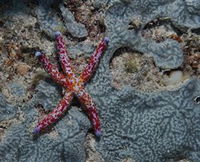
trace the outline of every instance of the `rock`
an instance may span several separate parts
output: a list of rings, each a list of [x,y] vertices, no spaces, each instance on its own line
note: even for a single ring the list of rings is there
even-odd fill
[[[16,67],[16,70],[18,74],[22,75],[22,76],[27,74],[27,72],[32,68],[30,66],[25,63],[18,63]]]

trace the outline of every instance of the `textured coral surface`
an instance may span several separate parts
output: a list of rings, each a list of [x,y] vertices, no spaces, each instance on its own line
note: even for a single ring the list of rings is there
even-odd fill
[[[31,161],[50,162],[56,161],[79,162],[83,161],[129,162],[133,161],[140,162],[146,161],[155,162],[186,160],[193,162],[200,162],[200,83],[199,76],[200,72],[199,59],[200,51],[199,47],[200,41],[199,33],[200,23],[200,6],[198,0],[142,0],[138,1],[122,0],[80,0],[50,1],[42,0],[34,1],[0,0],[0,128],[0,161],[6,162],[17,161]],[[55,85],[43,71],[33,54],[37,50],[44,50],[53,63],[57,63],[52,39],[53,33],[58,30],[65,35],[71,59],[77,71],[81,71],[84,67],[78,65],[86,65],[89,57],[100,38],[107,36],[110,40],[109,46],[102,58],[94,76],[86,86],[98,108],[103,134],[100,139],[95,139],[90,131],[91,125],[84,112],[80,110],[80,103],[75,99],[64,117],[43,133],[38,136],[33,136],[32,131],[37,122],[54,108],[63,95],[61,87]],[[158,81],[163,82],[166,76],[172,80],[183,74],[187,73],[187,79],[178,79],[180,84],[162,89],[153,83]],[[126,67],[120,79],[115,77],[116,71],[122,65]],[[144,65],[146,59],[150,69]],[[113,80],[117,80],[119,84],[113,84]],[[123,81],[131,82],[127,86]],[[128,49],[128,54],[121,49]],[[119,59],[120,65],[114,62]],[[150,82],[146,77],[150,76]],[[134,61],[128,62],[130,58]],[[127,78],[132,75],[132,79]],[[149,93],[149,89],[154,91]]]

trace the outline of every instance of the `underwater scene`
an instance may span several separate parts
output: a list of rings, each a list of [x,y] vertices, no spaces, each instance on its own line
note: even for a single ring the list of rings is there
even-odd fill
[[[200,0],[0,0],[0,162],[200,162]]]

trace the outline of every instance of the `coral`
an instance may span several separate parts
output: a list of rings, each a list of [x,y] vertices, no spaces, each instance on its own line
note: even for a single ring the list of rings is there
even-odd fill
[[[105,6],[109,3],[109,0],[100,0],[102,1],[96,0],[92,0],[92,2],[93,6],[97,9],[101,8]]]
[[[8,120],[14,118],[16,116],[17,108],[14,106],[8,103],[3,95],[0,93],[0,121]]]
[[[172,69],[180,67],[183,62],[183,52],[180,45],[177,41],[169,39],[159,43],[154,42],[150,39],[146,39],[141,36],[140,30],[129,30],[128,27],[133,17],[140,17],[142,27],[155,17],[170,17],[174,20],[173,23],[182,30],[186,27],[190,27],[195,28],[200,26],[200,22],[196,15],[188,13],[187,8],[183,1],[165,1],[165,5],[162,6],[160,1],[153,1],[137,1],[125,6],[123,3],[115,3],[107,11],[106,16],[107,34],[111,40],[110,45],[107,51],[102,63],[97,71],[95,76],[88,88],[91,94],[97,98],[97,104],[102,106],[100,113],[103,123],[102,123],[104,135],[96,147],[106,161],[120,161],[124,160],[128,157],[137,161],[159,161],[175,160],[181,158],[185,158],[192,161],[200,161],[199,131],[200,115],[199,104],[194,103],[194,99],[198,94],[200,81],[197,79],[187,81],[182,86],[171,91],[164,91],[153,93],[143,93],[129,87],[125,87],[119,92],[110,85],[110,74],[108,65],[110,60],[118,49],[125,47],[153,56],[156,66],[165,69]],[[188,19],[189,15],[195,19]],[[178,9],[177,6],[183,6]],[[187,15],[185,18],[183,15]]]
[[[71,54],[70,57],[74,59],[79,56],[82,55],[89,57],[90,55],[95,49],[94,45],[93,45],[88,42],[81,42],[76,45],[72,46],[68,48],[69,53]]]
[[[11,94],[19,98],[25,96],[26,95],[25,90],[25,88],[23,87],[24,86],[19,83],[14,82],[12,83],[11,83],[7,86],[9,86],[9,90]]]
[[[40,6],[36,9],[36,13],[38,21],[40,25],[41,30],[45,32],[49,37],[53,38],[56,31],[61,31],[62,33],[66,32],[70,33],[73,37],[79,38],[86,37],[88,33],[84,25],[76,22],[74,17],[72,13],[65,7],[64,7],[63,3],[59,4],[59,8],[61,12],[60,14],[62,15],[60,18],[58,15],[55,15],[53,9],[52,11],[50,7],[46,7],[45,8],[44,3],[40,3]],[[61,17],[62,17],[62,21],[61,18]]]
[[[114,6],[110,8],[107,12],[106,18],[106,22],[108,29],[108,36],[114,39],[112,42],[114,45],[112,50],[116,50],[124,46],[129,47],[132,49],[139,51],[139,52],[148,54],[153,57],[157,66],[162,68],[165,69],[171,69],[179,67],[182,64],[183,60],[183,53],[180,46],[176,41],[167,39],[163,42],[157,43],[152,41],[148,39],[144,39],[137,31],[131,30],[127,30],[128,24],[129,26],[130,21],[131,20],[126,17],[132,17],[131,13],[134,15],[131,10],[130,11],[128,7],[121,5],[123,4],[115,4]],[[114,13],[117,11],[117,15]]]
[[[145,50],[140,49],[142,50],[142,52],[150,54],[154,59],[155,62],[158,67],[165,69],[171,69],[178,68],[181,64],[182,66],[183,60],[183,53],[180,46],[176,41],[172,40],[167,40],[161,43],[153,43],[147,42],[147,44],[146,43],[141,47]],[[147,46],[145,49],[145,45],[147,45]]]
[[[103,110],[101,114],[103,117],[103,126],[104,136],[97,147],[103,157],[108,161],[119,161],[127,157],[131,157],[137,161],[164,161],[180,157],[184,157],[192,161],[199,161],[198,155],[200,150],[199,139],[199,126],[200,120],[198,119],[200,114],[199,105],[193,102],[194,98],[198,95],[199,87],[199,80],[194,80],[189,82],[179,89],[172,92],[168,91],[154,94],[149,94],[145,95],[130,89],[124,89],[120,92],[113,92],[109,98],[113,98],[107,107]],[[104,106],[104,98],[100,97],[100,104]],[[107,110],[105,115],[103,112]],[[114,126],[115,130],[112,130]]]
[[[63,18],[65,23],[65,26],[69,33],[73,35],[75,37],[81,38],[82,37],[86,37],[88,34],[86,29],[84,25],[80,23],[78,23],[76,22],[74,17],[72,13],[71,13],[69,9],[66,8],[62,5],[60,5],[60,9],[62,13]]]
[[[99,110],[99,115],[101,122],[103,134],[99,141],[96,141],[96,149],[97,155],[105,161],[114,162],[130,160],[141,161],[153,161],[157,162],[166,161],[174,161],[185,158],[190,161],[200,161],[200,106],[199,102],[200,80],[196,78],[188,80],[180,86],[172,90],[158,91],[151,93],[145,93],[130,87],[123,87],[119,90],[115,89],[111,83],[111,74],[109,66],[111,60],[114,56],[116,51],[121,48],[126,47],[146,55],[152,56],[158,69],[170,70],[178,68],[183,65],[183,52],[179,41],[177,41],[177,37],[171,37],[159,43],[150,38],[146,38],[142,36],[142,31],[146,24],[157,18],[163,18],[168,17],[167,24],[174,26],[172,34],[178,35],[176,31],[185,31],[189,28],[196,29],[200,28],[199,10],[200,12],[198,0],[169,0],[165,1],[151,0],[132,1],[106,0],[101,1],[92,0],[97,11],[103,10],[102,6],[107,5],[108,9],[105,13],[106,34],[111,40],[108,48],[94,76],[86,86],[87,91],[90,93]],[[25,103],[20,109],[24,115],[24,119],[5,130],[5,136],[0,144],[0,161],[6,162],[15,161],[86,161],[86,156],[84,144],[85,138],[91,125],[87,117],[73,106],[62,119],[50,131],[35,139],[32,137],[32,130],[37,122],[38,116],[42,116],[47,111],[51,111],[60,98],[57,88],[51,83],[41,81],[36,87],[35,93],[30,101]],[[37,18],[37,22],[40,26],[40,29],[50,36],[59,28],[66,32],[63,21],[59,15],[63,13],[48,6],[41,9],[43,5],[35,7],[42,10],[36,12]],[[198,53],[185,48],[189,64],[196,70],[197,65],[191,61],[196,59]],[[11,106],[10,113],[4,112],[1,119],[13,118],[17,112],[13,105],[6,104],[5,111]],[[38,39],[32,38],[34,46],[43,49],[44,43]],[[128,28],[134,20],[135,26],[132,28]],[[6,33],[3,39],[8,39],[9,33]],[[192,40],[192,44],[185,42],[190,46],[196,44]],[[44,47],[49,48],[47,45],[52,46],[50,41]],[[17,41],[18,37],[12,37],[13,41]],[[4,22],[2,26],[7,26]],[[41,30],[37,29],[37,34]],[[51,48],[48,52],[53,51]],[[40,3],[48,1],[44,0]]]
[[[24,120],[19,124],[14,124],[7,130],[5,134],[5,138],[0,145],[0,161],[4,162],[17,161],[47,161],[51,162],[56,161],[77,161],[84,162],[86,157],[84,149],[84,141],[88,128],[89,130],[90,125],[89,121],[86,116],[82,113],[78,111],[78,109],[74,108],[68,111],[68,115],[62,118],[62,122],[58,122],[54,129],[56,130],[51,133],[41,136],[35,139],[32,135],[32,131],[38,112],[35,108],[35,104],[39,102],[35,99],[41,97],[37,94],[45,92],[44,102],[49,99],[48,103],[51,108],[55,103],[52,99],[56,98],[57,102],[60,99],[55,92],[52,85],[46,83],[41,81],[39,85],[41,87],[45,87],[49,91],[41,91],[44,89],[38,89],[38,93],[36,93],[31,101],[25,104],[23,108],[24,116]]]
[[[66,30],[62,22],[63,21],[60,21],[59,17],[53,13],[53,11],[48,8],[46,8],[41,5],[40,6],[36,8],[36,13],[38,22],[40,26],[41,31],[42,31],[49,36],[49,37],[54,38],[54,35],[55,31],[59,31],[58,30],[62,32],[66,32]]]
[[[104,12],[100,7],[97,13],[95,7],[95,6],[91,1],[79,0],[70,0],[64,3],[64,4],[73,14],[76,21],[85,25],[86,28],[88,33],[87,38],[90,38],[90,40],[98,40],[102,38],[103,35],[104,37],[106,26],[105,28],[104,20],[104,16],[103,12]],[[106,3],[102,3],[104,4],[104,7],[102,8],[106,7]],[[102,2],[101,0],[100,4]]]
[[[200,2],[197,0],[186,0],[185,2],[188,10],[191,14],[195,14],[196,15],[200,14],[199,7],[200,9]]]
[[[110,86],[108,75],[105,65],[101,65],[102,69],[99,69],[89,89],[92,94],[97,98],[97,105],[102,105],[100,114],[102,121],[102,128],[104,135],[98,143],[96,148],[100,152],[102,157],[107,161],[121,161],[128,157],[138,161],[164,161],[184,157],[192,161],[199,161],[199,154],[200,150],[199,139],[199,129],[200,119],[199,121],[200,114],[199,105],[194,101],[195,97],[199,95],[200,86],[200,81],[197,79],[191,80],[184,84],[182,87],[172,91],[163,91],[155,93],[142,93],[128,87],[118,91],[114,89]],[[104,74],[100,72],[104,70]],[[100,81],[102,77],[103,82]]]

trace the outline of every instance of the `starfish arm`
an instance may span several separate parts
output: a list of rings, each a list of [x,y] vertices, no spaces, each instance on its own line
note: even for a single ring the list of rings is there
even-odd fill
[[[97,66],[99,62],[100,58],[100,57],[106,48],[108,44],[108,40],[109,41],[107,37],[103,39],[98,46],[95,51],[92,55],[90,59],[88,64],[80,76],[80,80],[84,81],[82,82],[84,83],[88,81],[91,77],[93,72]]]
[[[56,38],[56,45],[58,52],[59,58],[62,68],[66,75],[70,77],[74,76],[73,69],[71,65],[70,60],[68,56],[68,53],[65,47],[65,43],[63,38],[60,32],[56,32],[55,36]]]
[[[55,109],[45,117],[44,118],[44,119],[40,121],[36,127],[33,132],[34,134],[38,134],[41,130],[43,130],[50,125],[56,122],[64,113],[67,109],[73,97],[73,94],[71,92],[67,92],[63,98],[59,103]]]
[[[54,65],[50,63],[50,62],[46,56],[44,56],[46,55],[40,52],[36,52],[35,55],[37,56],[39,60],[43,65],[43,67],[47,73],[49,73],[54,80],[56,82],[60,84],[66,88],[71,85],[71,84],[62,73],[60,73],[57,67],[57,66]]]
[[[101,130],[100,126],[100,122],[97,111],[96,107],[93,101],[92,100],[91,96],[84,90],[86,89],[81,89],[80,91],[76,93],[77,97],[78,97],[81,104],[83,105],[84,109],[86,112],[90,121],[91,121],[93,128],[94,131],[96,136],[99,137],[100,137],[102,133]]]

